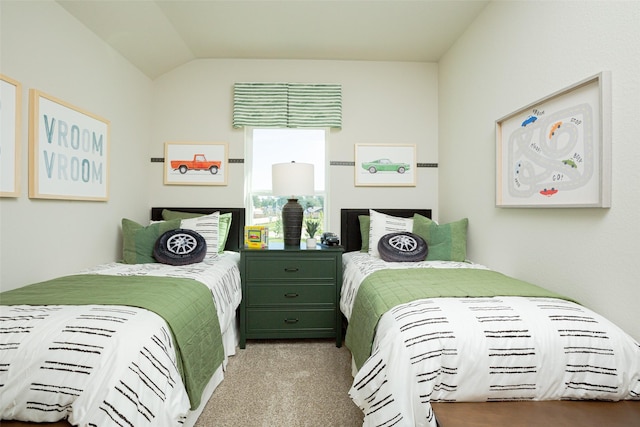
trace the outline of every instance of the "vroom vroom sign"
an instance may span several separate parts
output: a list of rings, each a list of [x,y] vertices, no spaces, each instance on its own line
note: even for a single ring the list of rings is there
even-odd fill
[[[29,198],[39,198],[108,201],[109,133],[110,122],[36,90],[32,89],[30,93],[29,165],[30,174],[29,189]]]

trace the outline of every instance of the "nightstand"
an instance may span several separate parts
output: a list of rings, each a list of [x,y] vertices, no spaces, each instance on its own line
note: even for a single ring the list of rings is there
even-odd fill
[[[266,249],[241,249],[240,271],[242,280],[242,301],[240,307],[240,348],[245,348],[247,339],[320,338],[336,337],[336,347],[341,347],[342,341],[341,315],[339,308],[339,302],[342,277],[342,247],[320,247],[309,249],[272,244]]]

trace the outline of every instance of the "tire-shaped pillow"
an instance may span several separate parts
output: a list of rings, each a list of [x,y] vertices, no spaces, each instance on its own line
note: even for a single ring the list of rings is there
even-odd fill
[[[421,237],[415,234],[408,232],[395,232],[384,235],[378,242],[378,249],[381,259],[391,262],[415,262],[425,260],[428,252],[428,246],[425,240]]]
[[[201,262],[205,257],[207,248],[205,238],[195,231],[187,229],[174,229],[166,232],[159,237],[156,242],[153,253],[155,259],[161,263],[178,266]]]

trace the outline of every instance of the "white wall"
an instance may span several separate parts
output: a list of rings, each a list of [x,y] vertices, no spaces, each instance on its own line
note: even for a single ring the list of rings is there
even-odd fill
[[[355,143],[417,144],[417,162],[438,163],[437,65],[423,63],[323,61],[199,60],[185,65],[152,82],[79,23],[54,1],[0,1],[2,51],[0,72],[23,83],[21,186],[20,198],[0,198],[0,284],[4,290],[78,271],[96,264],[117,260],[121,255],[120,218],[127,217],[142,223],[148,220],[150,206],[242,206],[244,199],[244,164],[230,164],[229,186],[163,186],[162,163],[150,163],[150,157],[163,157],[165,141],[225,141],[230,144],[229,158],[244,158],[244,132],[231,126],[233,83],[240,81],[284,81],[341,83],[343,87],[343,130],[331,130],[329,160],[353,161]],[[28,199],[28,88],[35,88],[111,121],[110,178],[109,202],[90,202]],[[389,207],[396,206],[431,207],[438,214],[437,200],[438,170],[434,168],[418,168],[418,186],[408,188],[384,188],[354,187],[354,168],[349,166],[331,166],[331,196],[329,229],[339,232],[339,209],[343,207]]]
[[[638,115],[640,106],[640,3],[631,1],[513,2],[491,2],[439,64],[440,162],[440,217],[447,221],[467,216],[470,220],[469,255],[473,260],[572,297],[617,323],[635,338],[639,340],[638,303],[640,299],[640,265],[637,260],[640,229],[638,225],[640,168],[640,121]],[[530,103],[603,70],[612,72],[612,144],[613,160],[612,207],[608,209],[504,209],[495,207],[495,120]]]
[[[208,141],[229,143],[229,158],[244,159],[244,130],[232,128],[233,83],[237,82],[270,81],[337,83],[343,86],[343,129],[330,131],[330,161],[353,161],[355,143],[417,144],[417,162],[438,163],[437,142],[437,65],[430,63],[282,60],[197,60],[178,68],[156,80],[154,84],[154,110],[152,132],[152,150],[154,157],[162,157],[165,141]],[[330,230],[339,232],[339,209],[361,207],[428,207],[434,209],[434,216],[438,214],[437,198],[438,172],[436,168],[417,168],[417,187],[354,187],[354,168],[350,166],[330,166]],[[154,205],[242,206],[244,199],[244,164],[231,164],[227,187],[163,186],[163,164],[157,163],[152,167],[151,198]]]
[[[124,215],[138,221],[147,221],[149,216],[148,191],[149,154],[148,150],[151,119],[151,81],[101,41],[57,4],[51,1],[4,1],[0,1],[0,72],[22,83],[22,112],[20,178],[21,189],[19,198],[0,198],[0,287],[5,290],[77,271],[101,263],[116,260],[121,254],[120,220]],[[28,198],[28,92],[31,87],[111,121],[110,170],[110,199],[106,202],[66,201]]]

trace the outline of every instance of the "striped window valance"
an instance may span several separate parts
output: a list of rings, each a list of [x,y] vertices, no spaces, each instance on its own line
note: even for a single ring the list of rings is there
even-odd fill
[[[233,126],[237,128],[245,126],[301,128],[308,127],[322,127],[341,128],[341,85],[331,84],[272,83],[271,83],[235,83],[234,88],[234,109]]]

